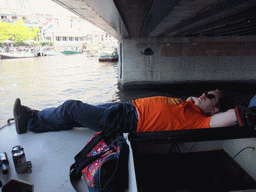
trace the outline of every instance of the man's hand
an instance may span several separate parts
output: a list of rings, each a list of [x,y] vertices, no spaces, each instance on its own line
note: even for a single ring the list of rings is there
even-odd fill
[[[255,120],[254,119],[256,118],[256,114],[246,107],[242,106],[237,106],[235,109],[235,111],[238,123],[241,126],[253,126],[251,125],[255,124]]]

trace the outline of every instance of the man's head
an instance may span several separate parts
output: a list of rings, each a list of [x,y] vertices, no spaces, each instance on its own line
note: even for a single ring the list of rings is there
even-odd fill
[[[220,110],[220,99],[222,99],[224,95],[223,92],[217,89],[218,90],[211,91],[207,91],[202,94],[195,102],[195,105],[201,110],[204,115],[209,116],[213,115],[219,112]]]

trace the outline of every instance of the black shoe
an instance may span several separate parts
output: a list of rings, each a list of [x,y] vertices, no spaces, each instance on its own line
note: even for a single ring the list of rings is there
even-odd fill
[[[32,115],[33,111],[33,110],[27,107],[21,105],[21,102],[19,98],[17,98],[14,105],[13,112],[15,123],[17,133],[19,134],[27,132],[27,124],[28,118]]]

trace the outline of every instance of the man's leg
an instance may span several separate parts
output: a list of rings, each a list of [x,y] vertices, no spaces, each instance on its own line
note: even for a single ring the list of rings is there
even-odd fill
[[[28,130],[35,132],[44,132],[51,131],[68,130],[74,127],[84,127],[89,128],[95,131],[102,131],[106,129],[109,125],[109,121],[108,114],[110,114],[110,108],[116,104],[112,104],[99,106],[90,105],[76,100],[68,100],[58,107],[56,108],[50,108],[37,112],[36,117],[28,118]]]

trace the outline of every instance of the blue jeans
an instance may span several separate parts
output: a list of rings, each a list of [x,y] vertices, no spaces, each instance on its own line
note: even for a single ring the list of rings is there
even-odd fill
[[[35,132],[44,132],[53,131],[68,130],[74,127],[83,127],[91,129],[95,131],[112,132],[117,132],[122,133],[133,132],[137,130],[137,126],[138,120],[136,116],[136,109],[132,103],[110,103],[96,106],[84,103],[80,101],[74,100],[68,100],[58,107],[45,109],[34,113],[33,117],[29,118],[28,123],[28,130]]]

